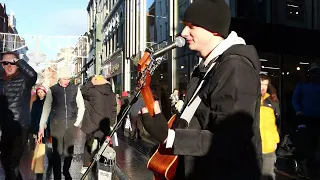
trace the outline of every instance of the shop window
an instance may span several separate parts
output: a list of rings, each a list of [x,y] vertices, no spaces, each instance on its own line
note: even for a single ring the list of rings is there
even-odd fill
[[[299,56],[295,55],[284,54],[283,56],[282,54],[282,69],[281,73],[282,79],[281,78],[282,92],[282,99],[281,97],[282,105],[282,115],[283,119],[285,119],[287,124],[290,124],[290,120],[294,119],[295,117],[295,111],[292,105],[292,99],[293,93],[298,83],[303,82],[308,82],[309,78],[309,69],[311,64],[315,62],[319,64],[320,57]]]
[[[276,89],[278,94],[276,95],[280,96],[280,83],[281,69],[280,61],[281,55],[279,54],[270,53],[266,52],[258,52],[259,56],[261,65],[261,71],[260,73],[266,74],[271,78],[272,84]]]

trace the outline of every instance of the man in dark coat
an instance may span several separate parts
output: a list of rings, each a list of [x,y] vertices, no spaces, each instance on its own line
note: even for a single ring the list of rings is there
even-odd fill
[[[2,54],[1,59],[2,66],[4,70],[0,77],[0,120],[2,133],[0,149],[1,147],[1,162],[5,171],[6,179],[11,180],[22,179],[19,170],[20,159],[22,155],[29,137],[29,133],[28,129],[31,123],[30,104],[31,90],[37,79],[37,74],[31,66],[25,61],[20,59],[18,54],[14,52],[6,52]]]
[[[84,172],[90,163],[93,157],[96,147],[93,146],[95,140],[102,144],[108,134],[109,135],[111,129],[114,125],[116,121],[117,113],[117,109],[116,97],[109,82],[101,76],[93,76],[81,89],[82,94],[85,101],[85,106],[86,108],[82,125],[81,129],[86,135],[86,142],[84,152],[84,166],[82,170],[82,174]]]
[[[172,129],[168,129],[166,121],[157,103],[155,103],[155,117],[151,118],[146,108],[142,109],[144,126],[149,133],[155,137],[168,148],[173,148],[173,153],[180,156],[175,179],[203,179],[226,180],[255,180],[260,179],[261,153],[261,140],[259,128],[260,82],[259,74],[260,70],[260,62],[256,50],[253,46],[246,45],[245,41],[234,32],[229,33],[229,27],[231,19],[229,8],[224,0],[196,0],[185,11],[183,22],[186,25],[181,34],[186,39],[190,49],[198,52],[202,60],[193,72],[188,88],[184,108],[181,115],[177,120],[178,126]],[[200,87],[199,91],[195,90]]]

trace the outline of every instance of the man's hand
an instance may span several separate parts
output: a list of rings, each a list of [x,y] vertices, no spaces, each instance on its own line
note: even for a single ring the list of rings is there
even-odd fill
[[[75,121],[74,126],[80,128],[82,123],[83,122],[76,122]]]
[[[44,136],[44,129],[42,128],[40,129],[39,130],[38,135],[38,139],[42,139]]]
[[[160,106],[159,101],[155,101],[154,104],[154,113],[156,114],[160,114],[161,112],[161,110]],[[139,110],[139,114],[142,113],[143,114],[148,113],[148,111],[147,107],[144,107],[141,111],[141,113]]]
[[[20,60],[16,58],[13,59],[2,59],[0,62],[8,62],[15,63]]]

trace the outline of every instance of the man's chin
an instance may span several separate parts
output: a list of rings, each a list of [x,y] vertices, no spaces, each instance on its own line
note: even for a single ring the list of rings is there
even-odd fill
[[[194,45],[193,44],[189,44],[189,49],[195,51],[196,51],[196,49]]]
[[[7,76],[10,76],[14,74],[14,72],[10,71],[11,72],[5,71]]]

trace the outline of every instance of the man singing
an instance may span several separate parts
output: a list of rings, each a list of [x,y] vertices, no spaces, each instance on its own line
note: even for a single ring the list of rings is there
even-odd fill
[[[224,0],[196,0],[186,9],[183,19],[185,27],[181,34],[187,41],[190,49],[198,52],[203,60],[194,70],[188,88],[184,108],[178,122],[178,128],[168,129],[167,122],[161,111],[157,101],[154,107],[155,116],[151,118],[146,107],[142,109],[144,128],[161,143],[165,143],[167,148],[173,148],[173,153],[180,156],[175,179],[203,179],[226,180],[256,180],[260,178],[261,154],[261,140],[259,128],[260,84],[259,74],[260,70],[260,63],[255,47],[246,44],[245,40],[238,36],[236,32],[228,33],[231,19],[229,7]],[[204,83],[200,85],[202,79]]]

